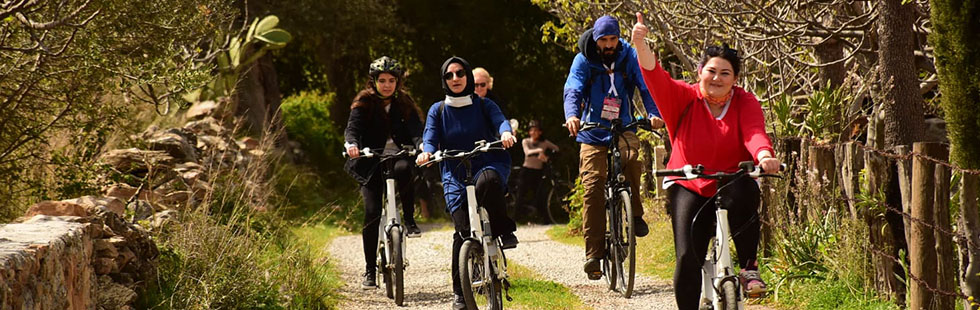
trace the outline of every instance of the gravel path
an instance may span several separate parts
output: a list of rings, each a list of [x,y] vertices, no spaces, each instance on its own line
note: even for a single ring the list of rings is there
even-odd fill
[[[626,309],[675,309],[671,283],[652,279],[640,274],[636,275],[632,298],[626,300],[620,293],[609,290],[605,280],[589,281],[582,269],[584,263],[585,251],[581,247],[559,243],[550,239],[545,232],[552,226],[530,225],[519,227],[517,234],[521,244],[517,248],[508,252],[508,258],[538,272],[545,279],[564,285],[580,298],[583,303],[595,309],[621,310]]]
[[[584,248],[552,241],[545,233],[551,226],[530,225],[519,227],[517,234],[521,244],[515,249],[507,251],[508,260],[525,266],[535,271],[547,280],[564,285],[580,298],[584,304],[595,309],[676,309],[670,282],[637,275],[632,299],[625,299],[618,293],[607,290],[605,280],[589,281],[581,270],[584,259]],[[408,239],[407,256],[410,264],[405,273],[405,309],[450,309],[452,300],[450,270],[450,259],[452,231],[446,223],[440,226],[424,225],[422,238]],[[342,273],[341,277],[346,283],[340,293],[345,297],[340,309],[396,309],[393,301],[385,297],[383,288],[365,291],[360,288],[364,266],[360,235],[337,237],[328,248],[332,259]],[[750,306],[749,309],[762,310],[760,306]]]

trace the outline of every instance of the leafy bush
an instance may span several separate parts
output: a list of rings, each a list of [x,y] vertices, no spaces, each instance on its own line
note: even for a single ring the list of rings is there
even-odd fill
[[[344,141],[343,134],[330,117],[330,106],[336,104],[333,93],[324,94],[317,91],[305,91],[286,98],[281,106],[283,121],[288,135],[291,139],[300,143],[308,156],[323,171],[338,171],[337,166],[344,160],[341,156]]]

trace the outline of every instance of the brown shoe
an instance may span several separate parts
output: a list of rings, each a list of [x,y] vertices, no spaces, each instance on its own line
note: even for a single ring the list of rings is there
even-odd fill
[[[601,279],[602,275],[601,266],[601,260],[598,258],[588,258],[584,266],[584,270],[590,280],[597,280]]]

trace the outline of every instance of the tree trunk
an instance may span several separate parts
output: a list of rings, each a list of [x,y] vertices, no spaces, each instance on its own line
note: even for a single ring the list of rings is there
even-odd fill
[[[243,75],[243,81],[239,84],[237,114],[246,116],[247,122],[246,127],[255,133],[263,134],[267,131],[274,132],[281,128],[281,120],[279,116],[281,97],[276,72],[270,54],[266,54],[258,59]]]
[[[885,149],[898,145],[909,145],[913,142],[921,140],[920,136],[924,130],[923,101],[918,92],[919,88],[914,56],[914,52],[916,45],[912,24],[915,20],[915,4],[902,5],[902,0],[880,0],[878,25],[879,43],[879,70],[881,79],[883,95],[883,107],[885,111]]]

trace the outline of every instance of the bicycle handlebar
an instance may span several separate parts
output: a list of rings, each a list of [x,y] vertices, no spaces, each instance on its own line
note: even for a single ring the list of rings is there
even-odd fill
[[[637,118],[636,120],[628,124],[620,126],[618,132],[624,132],[630,129],[642,129],[654,133],[658,138],[662,138],[662,134],[654,130],[653,131],[648,118]],[[583,132],[591,130],[600,129],[610,131],[614,131],[615,125],[611,127],[602,124],[598,122],[589,122],[579,121],[580,126],[578,132]],[[562,126],[567,128],[567,124],[562,124]]]
[[[385,148],[379,148],[373,149],[366,147],[359,150],[360,154],[359,158],[360,157],[365,158],[382,157],[383,159],[401,157],[412,157],[417,155],[418,150],[412,147],[402,149],[398,152],[393,154],[387,155],[383,155]],[[343,157],[348,158],[351,156],[345,151],[341,153]]]
[[[502,140],[493,141],[488,143],[482,139],[474,143],[475,147],[471,151],[453,150],[440,150],[435,152],[430,160],[418,166],[421,167],[430,165],[449,159],[467,159],[477,154],[487,152],[491,150],[503,150],[503,148],[496,145],[502,145]]]
[[[655,170],[654,175],[658,177],[667,176],[674,176],[681,177],[681,180],[690,180],[699,178],[710,179],[719,179],[739,176],[745,174],[752,178],[767,177],[771,177],[782,178],[777,174],[767,174],[763,173],[760,166],[755,165],[753,161],[744,161],[739,163],[739,170],[733,173],[720,172],[709,174],[704,173],[704,166],[699,164],[694,166],[690,165],[685,165],[681,168],[677,169]],[[783,172],[786,168],[786,164],[782,163],[779,170]]]

